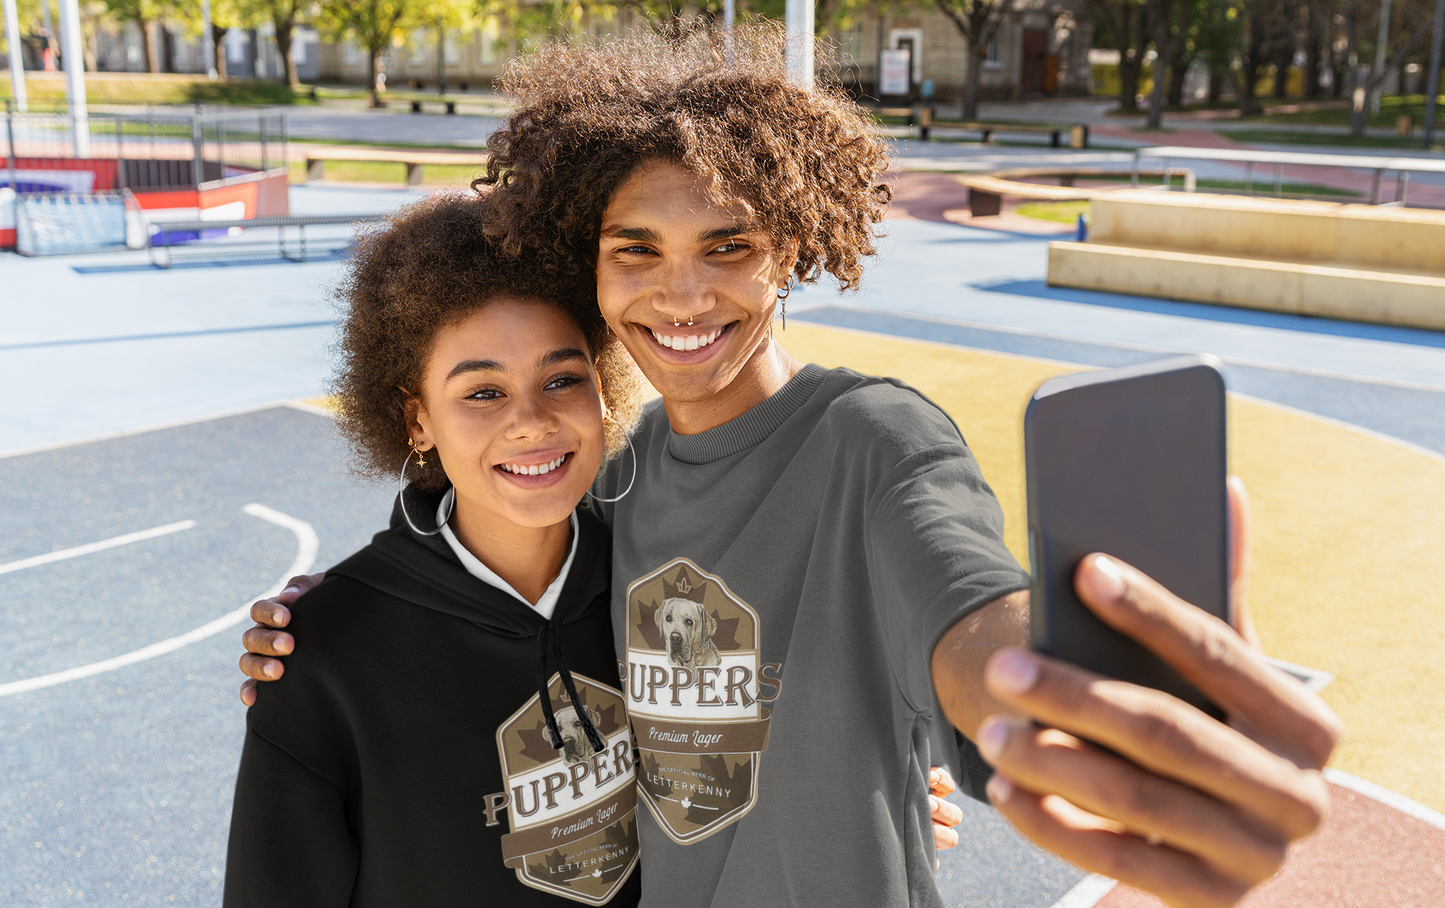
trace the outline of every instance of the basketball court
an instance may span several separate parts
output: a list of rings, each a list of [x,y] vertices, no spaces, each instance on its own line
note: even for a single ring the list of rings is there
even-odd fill
[[[327,291],[338,264],[213,264],[157,272],[133,254],[0,261],[0,279],[23,300],[0,329],[0,379],[9,392],[0,415],[0,899],[6,904],[220,904],[231,793],[244,725],[236,666],[245,607],[294,573],[321,569],[350,553],[386,522],[394,489],[355,480],[326,414],[308,403],[323,391],[333,314]],[[1231,462],[1252,489],[1257,527],[1251,604],[1270,653],[1333,677],[1322,692],[1349,728],[1331,774],[1336,811],[1322,834],[1298,847],[1285,871],[1250,900],[1251,906],[1445,905],[1445,668],[1441,664],[1445,575],[1445,340],[1440,335],[1052,289],[1043,285],[1044,239],[900,218],[861,294],[843,299],[816,288],[793,294],[784,344],[798,358],[902,377],[955,416],[1006,508],[1011,548],[1022,554],[1021,413],[1029,392],[1050,374],[1205,350],[1224,357],[1233,391]],[[949,906],[1123,908],[1153,901],[1052,859],[1016,837],[987,807],[967,803],[962,846],[945,855],[938,879]],[[305,186],[292,199],[296,210],[386,210],[409,193]]]

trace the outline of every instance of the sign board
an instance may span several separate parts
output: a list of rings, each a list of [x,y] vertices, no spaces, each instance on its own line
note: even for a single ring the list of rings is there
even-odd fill
[[[880,67],[879,94],[883,96],[896,95],[908,95],[910,88],[910,52],[906,49],[885,49],[880,52]]]

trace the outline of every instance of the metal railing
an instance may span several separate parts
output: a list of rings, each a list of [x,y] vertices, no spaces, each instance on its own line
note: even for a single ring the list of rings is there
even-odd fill
[[[7,100],[3,139],[6,164],[5,184],[21,193],[112,191],[155,192],[203,189],[287,168],[287,112],[279,109],[235,109],[231,110],[159,108],[95,111],[79,121],[64,111],[18,113]],[[88,148],[88,156],[79,156],[76,150]]]

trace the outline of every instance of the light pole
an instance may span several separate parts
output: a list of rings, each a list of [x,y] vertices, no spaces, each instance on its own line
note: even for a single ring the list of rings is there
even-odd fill
[[[210,0],[201,0],[201,4],[203,19],[203,51],[206,62],[206,71],[209,79],[213,81],[218,79],[215,57],[216,57],[211,13]]]
[[[82,44],[79,13],[77,0],[60,0],[59,5],[60,16],[61,44],[66,81],[66,93],[70,116],[74,154],[76,158],[90,158],[90,142]]]
[[[1427,150],[1432,146],[1438,99],[1441,73],[1442,33],[1445,33],[1445,0],[1436,0],[1433,25],[1433,39],[1429,74],[1426,87],[1427,101],[1423,146]]]
[[[785,18],[788,41],[787,52],[787,65],[790,76],[801,84],[812,86],[814,78],[814,0],[787,0]]]
[[[1383,92],[1383,77],[1390,22],[1391,0],[1382,0],[1376,48],[1375,62],[1372,74],[1375,85],[1370,102],[1371,114],[1378,116],[1381,110],[1381,96]]]
[[[12,96],[15,101],[17,110],[23,113],[28,110],[22,46],[20,42],[17,7],[17,0],[4,0],[7,38],[9,50],[8,54],[10,74],[12,85]]]

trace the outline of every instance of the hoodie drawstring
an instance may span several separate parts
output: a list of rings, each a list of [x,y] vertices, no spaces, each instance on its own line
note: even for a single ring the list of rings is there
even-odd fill
[[[562,649],[561,609],[559,609],[550,622],[544,624],[538,636],[537,679],[540,700],[546,723],[548,742],[553,748],[560,749],[563,745],[561,734],[554,715],[548,689],[547,662],[548,639],[551,635],[552,650],[564,688],[573,705],[588,739],[595,753],[601,753],[607,745],[585,711],[579,698],[574,681],[565,661]]]

